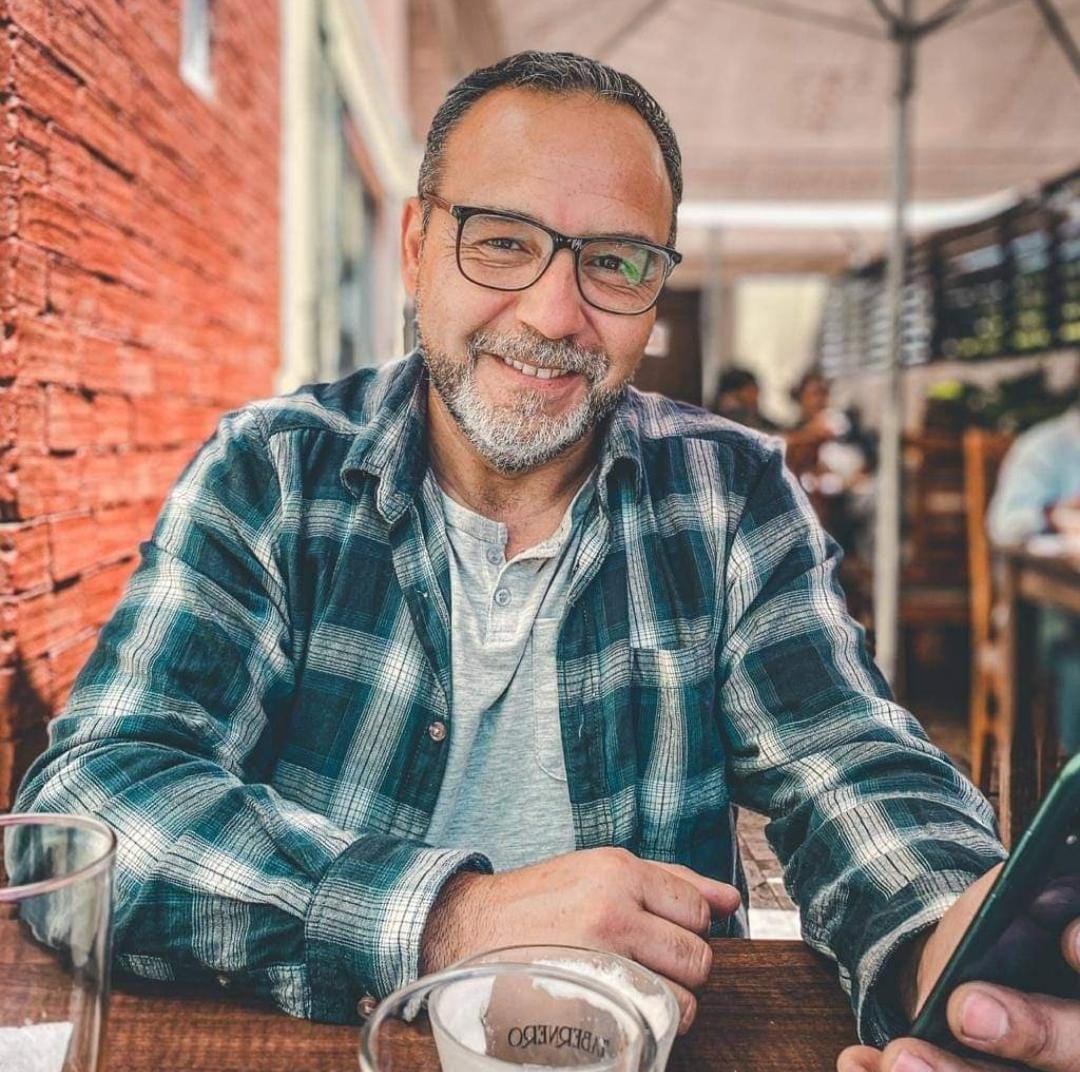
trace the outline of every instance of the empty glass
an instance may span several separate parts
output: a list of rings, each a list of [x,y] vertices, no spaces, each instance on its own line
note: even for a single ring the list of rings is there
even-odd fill
[[[109,826],[88,817],[44,813],[0,816],[3,867],[0,871],[0,1068],[7,1072],[96,1072],[101,1051],[109,985],[113,861],[117,842]]]
[[[602,981],[549,965],[493,962],[452,968],[423,978],[389,996],[376,1008],[361,1035],[360,1066],[362,1072],[535,1072],[546,1069],[574,1069],[578,1072],[657,1072],[655,1040],[651,1028],[632,1001]]]

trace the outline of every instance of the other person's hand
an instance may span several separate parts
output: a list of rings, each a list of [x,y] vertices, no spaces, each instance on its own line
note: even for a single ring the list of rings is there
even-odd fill
[[[666,978],[681,1008],[680,1033],[687,1031],[697,1010],[693,990],[705,984],[713,962],[707,938],[711,919],[731,916],[741,899],[737,888],[698,874],[689,868],[643,860],[623,849],[603,848],[570,853],[515,870],[489,875],[462,872],[447,883],[430,913],[421,944],[420,968],[423,973],[439,970],[463,958],[503,946],[530,944],[566,944],[600,948],[631,958]]]
[[[1080,540],[1080,499],[1074,499],[1056,504],[1049,512],[1049,521],[1052,529],[1061,533],[1071,540]]]
[[[947,1009],[951,1031],[964,1045],[1010,1063],[1003,1065],[958,1057],[920,1040],[896,1038],[882,1051],[866,1046],[849,1047],[839,1054],[837,1072],[1001,1072],[1005,1069],[1034,1069],[1040,1072],[1077,1072],[1080,1068],[1080,1002],[1021,992],[997,985],[977,982],[960,985],[950,996]],[[907,986],[901,983],[907,1012],[912,1019],[923,1003],[1000,870],[1000,864],[966,889],[918,951],[916,973]],[[1066,960],[1080,974],[1080,918],[1066,928],[1061,942]]]

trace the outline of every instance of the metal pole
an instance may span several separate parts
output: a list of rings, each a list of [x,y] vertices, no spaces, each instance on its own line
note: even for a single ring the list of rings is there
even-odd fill
[[[1063,18],[1051,0],[1033,0],[1042,15],[1051,33],[1059,43],[1076,76],[1080,79],[1080,50]]]
[[[889,348],[880,436],[879,465],[875,533],[873,613],[876,638],[876,661],[888,681],[895,684],[899,653],[899,607],[901,499],[902,491],[901,449],[903,422],[901,358],[906,248],[906,217],[909,163],[909,104],[913,92],[916,31],[912,18],[914,0],[902,0],[900,15],[890,22],[890,36],[896,41],[897,77],[895,98],[892,193],[894,216],[887,270],[887,296],[890,321]]]

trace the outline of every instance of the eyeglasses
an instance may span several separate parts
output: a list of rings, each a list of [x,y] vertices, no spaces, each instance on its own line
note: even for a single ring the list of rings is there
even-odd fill
[[[453,204],[431,194],[421,197],[452,215],[457,221],[456,256],[458,268],[464,277],[479,286],[502,291],[522,291],[539,281],[559,250],[567,248],[574,254],[577,285],[585,302],[600,310],[621,315],[639,315],[649,310],[655,303],[668,276],[683,257],[672,248],[616,236],[571,237],[562,234],[534,220],[518,214]]]

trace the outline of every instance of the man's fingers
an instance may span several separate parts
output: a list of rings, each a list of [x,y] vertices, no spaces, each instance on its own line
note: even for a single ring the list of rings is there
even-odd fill
[[[712,905],[698,888],[666,866],[648,863],[641,887],[642,905],[648,912],[703,937],[708,935],[712,914]]]
[[[888,1045],[881,1055],[880,1072],[957,1072],[1007,1072],[1000,1063],[991,1064],[978,1059],[965,1058],[944,1051],[924,1041],[904,1038],[895,1040]]]
[[[633,933],[628,936],[626,955],[660,975],[690,990],[700,988],[708,979],[713,959],[712,950],[708,942],[685,928],[654,915],[643,913],[637,918]]]
[[[665,871],[691,885],[705,898],[709,905],[713,916],[717,918],[726,918],[738,909],[741,899],[738,889],[731,884],[718,881],[702,875],[683,865],[672,864],[649,861],[652,867]]]
[[[858,1045],[848,1047],[842,1051],[838,1057],[836,1066],[837,1072],[880,1072],[882,1056],[881,1052],[871,1047]]]
[[[1080,974],[1080,917],[1069,925],[1064,932],[1062,940],[1062,948],[1065,959]]]
[[[948,1016],[950,1027],[956,1037],[973,1049],[1028,1065],[1043,1072],[1075,1072],[1080,1066],[1080,1003],[1041,995],[1031,995],[981,982],[959,986],[949,999]]]
[[[673,993],[679,1006],[680,1018],[678,1029],[678,1034],[685,1034],[692,1024],[697,1012],[697,999],[691,991],[669,979],[664,979],[665,983]]]

